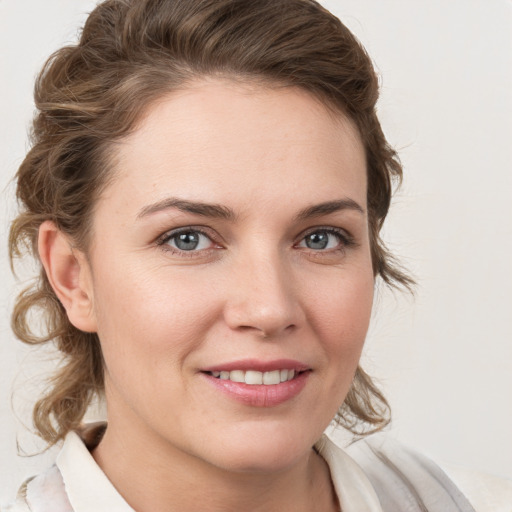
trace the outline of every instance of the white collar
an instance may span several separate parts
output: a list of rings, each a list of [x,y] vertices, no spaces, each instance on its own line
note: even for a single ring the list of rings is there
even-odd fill
[[[134,512],[118,492],[102,470],[97,464],[82,440],[76,432],[68,432],[63,447],[56,460],[56,464],[60,471],[63,479],[67,495],[74,512]]]
[[[318,452],[324,459],[329,466],[331,477],[341,508],[342,512],[383,512],[377,495],[373,487],[361,468],[347,453],[333,442],[325,433],[320,440],[316,443],[315,447]]]

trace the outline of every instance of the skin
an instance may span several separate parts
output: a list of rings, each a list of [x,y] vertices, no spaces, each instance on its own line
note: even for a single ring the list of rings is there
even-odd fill
[[[115,177],[95,206],[92,238],[87,257],[70,247],[69,241],[48,222],[41,227],[40,252],[51,281],[75,326],[85,330],[98,332],[104,356],[109,427],[93,456],[128,503],[139,512],[198,510],[218,511],[253,510],[338,510],[326,464],[312,449],[348,392],[361,353],[371,313],[374,283],[369,244],[364,150],[356,129],[345,117],[331,113],[310,94],[294,88],[267,88],[209,79],[164,97],[150,107],[134,132],[114,148]],[[275,407],[255,407],[238,402],[212,386],[200,369],[249,358],[266,361],[285,358],[303,362],[310,369],[305,387],[298,395]],[[222,205],[234,218],[217,218],[169,206],[169,198]],[[172,231],[183,227],[203,230],[197,250],[179,250]],[[337,201],[346,207],[305,217],[308,207]],[[328,247],[311,246],[311,232],[327,237]]]

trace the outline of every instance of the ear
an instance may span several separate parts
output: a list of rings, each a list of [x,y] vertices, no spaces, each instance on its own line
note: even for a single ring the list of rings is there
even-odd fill
[[[91,270],[88,262],[84,254],[73,247],[70,239],[50,221],[45,221],[39,226],[38,249],[39,255],[49,281],[58,298],[64,307],[71,323],[78,329],[88,332],[97,332],[93,303],[93,291]]]

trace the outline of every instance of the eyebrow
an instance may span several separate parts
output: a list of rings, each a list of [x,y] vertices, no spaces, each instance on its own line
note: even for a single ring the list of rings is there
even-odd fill
[[[357,202],[349,198],[344,198],[346,199],[335,200],[322,203],[308,207],[300,211],[296,217],[296,220],[305,220],[310,218],[319,217],[345,210],[350,210],[358,212],[364,215],[365,211]]]
[[[235,212],[230,208],[220,204],[199,202],[170,197],[162,200],[142,208],[137,215],[138,220],[139,219],[164,210],[175,208],[181,211],[211,218],[217,218],[232,221],[236,220],[237,216]],[[302,209],[296,216],[296,220],[305,220],[311,218],[322,216],[345,210],[352,210],[364,214],[363,208],[356,202],[349,198],[325,202]]]
[[[139,211],[137,218],[139,219],[160,211],[175,208],[181,211],[212,218],[218,218],[232,221],[236,219],[236,215],[233,210],[225,206],[217,204],[198,202],[176,198],[167,198],[156,203],[146,206]]]

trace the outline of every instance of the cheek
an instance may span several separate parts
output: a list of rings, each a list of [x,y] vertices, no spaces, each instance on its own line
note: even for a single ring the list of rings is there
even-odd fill
[[[310,309],[310,324],[320,342],[323,355],[322,363],[318,366],[321,370],[318,374],[323,400],[314,411],[322,424],[327,425],[333,418],[349,392],[360,358],[370,321],[373,301],[374,283],[371,265],[356,272],[341,272],[324,283],[323,289],[316,287],[316,292],[309,297]]]
[[[95,289],[95,308],[99,335],[107,367],[110,372],[114,371],[114,366],[125,373],[128,371],[147,376],[148,366],[154,372],[158,372],[158,368],[165,367],[167,376],[173,374],[167,369],[180,366],[184,358],[199,345],[214,316],[215,304],[207,287],[196,286],[186,274],[174,273],[170,279],[170,273],[138,268],[137,265],[126,263],[123,267],[131,270],[120,273],[119,266],[105,265],[105,272],[98,272]],[[118,271],[109,271],[115,267]]]
[[[374,288],[374,281],[371,266],[359,268],[357,272],[327,281],[324,292],[319,289],[309,300],[314,305],[313,318],[314,327],[320,334],[320,339],[324,340],[325,349],[331,357],[338,361],[340,365],[353,366],[355,371],[366,336],[371,316]]]

